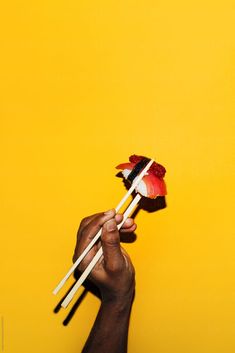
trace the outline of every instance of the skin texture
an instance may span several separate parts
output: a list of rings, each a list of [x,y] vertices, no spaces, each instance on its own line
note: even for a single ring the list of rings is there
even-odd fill
[[[83,271],[89,263],[101,245],[103,249],[103,256],[94,268],[88,279],[93,282],[99,289],[101,296],[101,305],[94,324],[84,347],[82,353],[127,353],[127,344],[129,320],[134,295],[135,285],[135,273],[134,268],[128,255],[120,245],[120,234],[116,227],[122,220],[122,215],[115,214],[115,210],[110,210],[106,212],[93,215],[82,220],[78,233],[77,242],[73,258],[74,262],[91,240],[100,228],[102,228],[102,234],[101,239],[90,251],[79,266],[79,270]],[[137,228],[132,219],[128,219],[124,224],[120,232],[127,233],[131,233]]]

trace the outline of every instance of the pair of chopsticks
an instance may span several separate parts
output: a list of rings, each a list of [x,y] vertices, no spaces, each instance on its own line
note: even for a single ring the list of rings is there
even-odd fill
[[[61,305],[62,307],[66,308],[67,306],[73,298],[76,292],[88,276],[94,267],[101,257],[103,253],[102,246],[100,248],[90,263],[84,271],[80,277],[71,290],[65,298]],[[71,267],[67,273],[54,290],[52,294],[57,294],[58,292],[63,286],[67,280],[74,271],[90,250],[100,237],[102,233],[102,228],[98,232],[82,253]],[[125,203],[131,194],[146,174],[149,168],[150,168],[154,161],[152,158],[141,172],[136,178],[129,189],[115,209],[117,213]],[[131,214],[141,198],[141,195],[137,193],[135,197],[130,204],[124,213],[122,222],[118,225],[118,229],[120,229],[126,220]]]

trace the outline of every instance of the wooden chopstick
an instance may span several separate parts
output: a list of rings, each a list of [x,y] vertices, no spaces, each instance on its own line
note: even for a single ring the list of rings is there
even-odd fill
[[[89,251],[100,237],[101,235],[102,230],[100,230],[93,239],[84,250],[83,252],[71,267],[67,273],[62,279],[53,291],[53,294],[57,294],[58,292],[63,286],[67,280]],[[150,168],[154,161],[152,158],[141,172],[136,178],[132,184],[130,188],[119,203],[115,209],[117,213],[118,212],[124,204],[128,198],[137,186],[142,179],[146,174],[149,168]]]
[[[61,305],[62,307],[66,308],[72,299],[79,288],[83,283],[90,273],[101,257],[103,253],[102,247],[100,247],[100,248],[96,254],[82,274],[71,290],[63,301]],[[137,194],[128,207],[123,215],[123,219],[121,223],[117,226],[119,230],[130,215],[133,211],[135,207],[138,203],[141,198],[141,194]]]

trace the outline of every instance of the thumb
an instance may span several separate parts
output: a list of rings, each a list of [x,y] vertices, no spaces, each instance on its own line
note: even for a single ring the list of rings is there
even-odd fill
[[[103,226],[101,239],[103,251],[104,261],[104,265],[106,269],[106,270],[111,271],[113,272],[118,271],[123,267],[124,259],[121,251],[120,244],[120,238],[119,233],[115,219],[113,218],[105,223]]]

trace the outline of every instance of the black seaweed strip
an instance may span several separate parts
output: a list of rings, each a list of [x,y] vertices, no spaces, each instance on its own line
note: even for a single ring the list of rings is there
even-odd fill
[[[127,178],[127,180],[131,182],[131,184],[136,177],[147,164],[148,163],[150,159],[146,158],[144,158],[144,159],[137,163]]]

